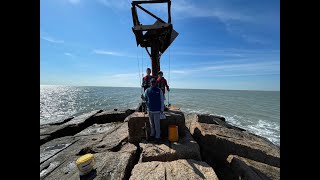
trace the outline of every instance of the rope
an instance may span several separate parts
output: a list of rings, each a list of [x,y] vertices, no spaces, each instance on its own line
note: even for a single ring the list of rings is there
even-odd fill
[[[140,90],[141,88],[141,96],[143,94],[142,91],[142,87],[141,86],[142,82],[141,84],[141,79],[142,79],[140,75],[140,64],[138,56],[139,53],[137,51],[137,57],[138,65],[138,69],[139,83],[140,81],[139,87],[141,87]]]
[[[143,49],[141,47],[142,60],[141,59],[142,63],[141,61],[142,65],[142,76],[144,76],[143,71],[144,67],[143,69],[143,57],[144,59],[143,54]]]
[[[170,62],[170,57],[171,57],[170,53],[171,55],[170,50],[170,46],[169,48],[169,67],[168,80],[169,85],[170,83],[170,65],[171,63]],[[168,91],[168,108],[170,106],[169,99],[170,95],[169,97],[170,91]]]
[[[139,87],[140,85],[141,94],[141,105],[143,101],[142,96],[144,96],[143,87],[141,85],[142,85],[141,81],[144,74],[143,73],[143,51],[141,52],[142,56],[141,64],[142,66],[141,70],[142,78],[140,75],[140,61],[138,57],[139,52],[137,51],[138,68],[139,74],[139,80],[140,84]],[[143,106],[142,107],[142,112],[145,112],[145,110]],[[143,114],[145,118],[145,113],[143,113]]]

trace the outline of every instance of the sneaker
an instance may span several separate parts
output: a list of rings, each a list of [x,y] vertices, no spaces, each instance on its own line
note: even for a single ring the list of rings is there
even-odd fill
[[[154,136],[150,136],[148,140],[148,142],[152,142],[156,139],[155,138]]]
[[[155,144],[160,144],[160,138],[155,138]]]

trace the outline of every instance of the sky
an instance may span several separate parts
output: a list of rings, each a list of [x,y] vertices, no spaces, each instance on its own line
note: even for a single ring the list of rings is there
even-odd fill
[[[202,89],[253,90],[280,91],[280,0],[203,0],[199,1],[185,0],[172,0],[171,11],[173,28],[180,34],[161,57],[161,69],[171,88]],[[40,85],[106,86],[121,87],[140,87],[142,76],[146,74],[144,70],[152,65],[146,50],[136,45],[135,37],[132,31],[133,26],[130,0],[40,0]],[[141,5],[167,22],[166,3]],[[156,20],[143,12],[138,10],[139,19],[142,24],[153,24]]]

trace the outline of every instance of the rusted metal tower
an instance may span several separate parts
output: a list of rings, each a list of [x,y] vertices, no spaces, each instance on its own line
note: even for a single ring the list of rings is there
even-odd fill
[[[170,45],[179,34],[173,29],[171,22],[171,0],[151,0],[149,1],[132,1],[132,9],[133,27],[132,29],[134,33],[136,38],[137,46],[139,45],[143,48],[145,48],[150,57],[152,66],[152,75],[157,77],[157,74],[160,70],[160,57]],[[141,6],[141,4],[151,4],[154,3],[167,3],[168,11],[168,22],[164,21],[149,11]],[[156,19],[155,23],[151,25],[144,25],[140,23],[137,12],[137,7],[143,11],[151,16]],[[148,49],[150,46],[151,52]]]

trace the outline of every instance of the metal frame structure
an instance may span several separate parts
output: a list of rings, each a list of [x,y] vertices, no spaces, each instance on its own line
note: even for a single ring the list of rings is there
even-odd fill
[[[151,0],[149,1],[132,1],[132,9],[131,7],[133,22],[133,27],[132,29],[134,34],[135,34],[137,46],[142,46],[140,47],[145,48],[150,57],[152,66],[152,75],[156,77],[160,69],[160,57],[170,45],[179,34],[173,29],[171,22],[171,0]],[[153,3],[167,3],[168,7],[168,21],[166,22],[149,11],[141,6],[141,4],[150,4]],[[143,11],[151,16],[156,19],[155,23],[151,25],[142,25],[139,20],[137,12],[137,7]],[[151,53],[149,52],[148,47],[151,49]]]

